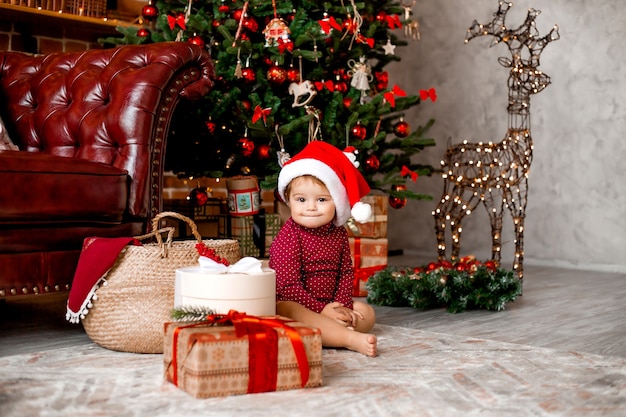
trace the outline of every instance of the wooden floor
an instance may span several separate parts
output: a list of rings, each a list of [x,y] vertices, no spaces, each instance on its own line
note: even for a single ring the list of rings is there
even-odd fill
[[[425,311],[417,311],[410,308],[376,307],[378,323],[414,328],[443,333],[460,335],[562,350],[570,350],[612,356],[626,357],[626,274],[575,270],[556,268],[525,266],[524,295],[500,312],[472,311],[453,315],[441,309]],[[65,307],[66,293],[25,299],[10,299],[0,303],[0,356],[32,352],[59,347],[90,343],[81,326],[65,322]],[[397,265],[412,265],[406,255],[401,257],[390,257],[390,263]]]

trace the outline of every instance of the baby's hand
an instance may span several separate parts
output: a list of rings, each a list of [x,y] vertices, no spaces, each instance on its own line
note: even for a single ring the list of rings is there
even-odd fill
[[[321,314],[326,316],[347,327],[352,326],[352,317],[349,313],[350,310],[344,307],[341,303],[337,302],[333,302],[326,305],[322,311]]]

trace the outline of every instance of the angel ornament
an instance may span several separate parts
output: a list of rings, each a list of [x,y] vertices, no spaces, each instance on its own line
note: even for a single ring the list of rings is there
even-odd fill
[[[352,78],[350,85],[361,92],[361,98],[360,100],[361,104],[364,104],[366,95],[364,93],[370,89],[369,83],[372,81],[372,76],[370,67],[367,65],[365,56],[361,56],[358,63],[351,59],[347,62],[351,69],[347,72]]]

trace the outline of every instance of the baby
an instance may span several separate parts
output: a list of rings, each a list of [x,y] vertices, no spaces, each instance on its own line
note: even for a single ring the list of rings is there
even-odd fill
[[[377,340],[374,334],[369,333],[375,323],[375,314],[371,305],[351,299],[354,275],[347,232],[344,225],[351,215],[358,221],[367,221],[371,215],[371,208],[358,200],[369,192],[369,186],[346,154],[330,144],[315,140],[285,164],[279,176],[278,191],[291,210],[291,216],[275,238],[270,249],[270,267],[276,271],[277,285],[277,313],[301,322],[321,329],[323,345],[329,347],[343,347],[370,356],[377,356]]]

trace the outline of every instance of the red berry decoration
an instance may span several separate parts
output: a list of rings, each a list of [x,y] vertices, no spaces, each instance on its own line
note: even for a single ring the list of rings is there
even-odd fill
[[[267,77],[268,81],[275,85],[279,85],[283,83],[287,78],[287,71],[283,68],[277,65],[272,65],[267,72]]]
[[[142,7],[141,13],[142,17],[148,21],[155,21],[159,14],[157,7],[151,4],[148,4]]]
[[[205,205],[209,198],[207,190],[205,187],[198,187],[193,189],[187,197],[187,200],[191,202],[194,205],[199,207]]]
[[[397,209],[403,208],[406,204],[407,202],[407,198],[405,197],[397,197],[390,195],[389,198],[389,203],[392,208]],[[395,191],[402,191],[406,190],[406,185],[401,184],[399,185],[394,185],[390,188]]]
[[[365,139],[367,135],[367,131],[365,127],[360,122],[356,122],[358,123],[351,129],[350,134],[352,139],[357,140],[363,140]]]
[[[350,108],[350,107],[352,103],[352,98],[350,97],[345,97],[343,100],[343,104],[347,109]]]
[[[139,37],[146,38],[150,37],[151,33],[147,28],[140,28],[137,32],[137,36]]]
[[[246,157],[251,156],[254,151],[255,147],[255,145],[253,141],[247,137],[243,137],[239,139],[239,147],[241,151],[242,156]]]
[[[257,32],[258,30],[258,24],[256,20],[252,18],[248,17],[246,17],[243,22],[243,27],[252,32]]]
[[[410,133],[410,127],[408,123],[403,120],[400,120],[399,122],[394,125],[394,131],[395,135],[401,138],[407,137]]]
[[[377,172],[380,167],[380,161],[378,157],[374,154],[368,156],[364,162],[365,166],[365,170],[372,173]]]

